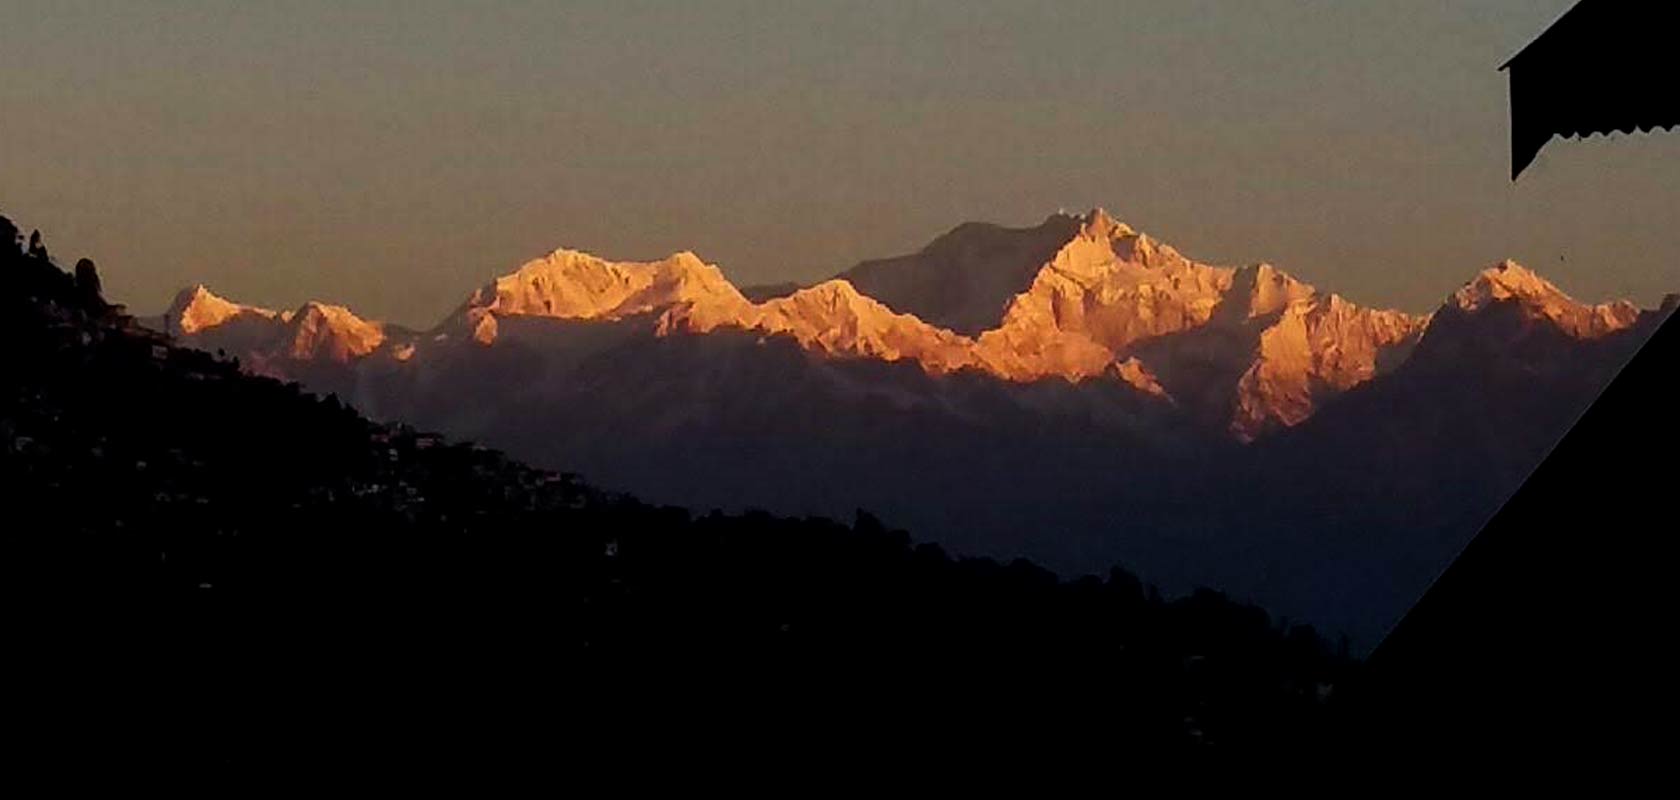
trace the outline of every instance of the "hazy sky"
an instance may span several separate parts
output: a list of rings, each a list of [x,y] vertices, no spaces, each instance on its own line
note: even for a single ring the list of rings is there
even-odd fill
[[[560,245],[625,260],[691,248],[743,284],[827,276],[861,259],[911,251],[965,219],[1031,225],[1053,211],[1098,206],[1204,260],[1227,264],[1265,260],[1358,301],[1424,311],[1483,266],[1506,256],[1524,261],[1584,300],[1628,295],[1647,305],[1680,288],[1680,132],[1552,143],[1517,184],[1510,183],[1505,80],[1495,68],[1572,4],[1572,0],[1268,0],[840,2],[479,2],[312,0],[249,2],[0,0],[0,212],[42,231],[60,259],[95,257],[115,298],[153,313],[180,287],[197,281],[244,301],[287,307],[312,297],[345,302],[366,315],[412,324],[434,323],[479,283]]]

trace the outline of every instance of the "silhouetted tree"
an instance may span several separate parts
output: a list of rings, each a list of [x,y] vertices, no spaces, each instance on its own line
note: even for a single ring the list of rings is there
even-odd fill
[[[83,257],[76,262],[73,275],[75,284],[77,289],[86,301],[99,304],[103,303],[101,282],[94,261]]]

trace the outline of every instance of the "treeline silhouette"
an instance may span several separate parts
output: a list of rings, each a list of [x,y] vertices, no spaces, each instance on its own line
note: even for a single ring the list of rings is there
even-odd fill
[[[260,764],[296,769],[388,757],[515,762],[579,757],[563,740],[611,741],[686,730],[686,748],[717,745],[717,720],[759,720],[757,746],[820,750],[844,731],[866,745],[1072,741],[1106,754],[1246,755],[1293,750],[1319,731],[1327,698],[1353,664],[1319,635],[1207,590],[1169,601],[1125,571],[1067,581],[1027,562],[954,557],[860,512],[854,522],[686,512],[592,489],[574,476],[530,469],[485,448],[364,419],[336,399],[240,372],[235,361],[176,346],[104,300],[92,261],[61,270],[42,243],[0,216],[1,481],[30,663],[41,668],[39,744],[47,755],[90,766],[120,759],[146,770],[249,770]]]

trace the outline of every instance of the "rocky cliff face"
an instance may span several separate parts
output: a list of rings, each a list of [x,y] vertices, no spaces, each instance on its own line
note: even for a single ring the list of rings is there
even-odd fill
[[[368,355],[378,349],[386,340],[384,325],[363,320],[345,307],[310,301],[286,317],[282,334],[286,357],[298,360],[324,360],[343,363]]]
[[[561,249],[526,264],[474,292],[459,311],[440,327],[462,331],[481,344],[492,344],[498,335],[497,319],[509,317],[540,317],[561,319],[619,321],[683,306],[687,315],[706,321],[734,319],[750,304],[715,266],[704,263],[691,252],[682,252],[656,262],[611,262],[580,251]]]
[[[1113,219],[1099,209],[1086,216],[1077,234],[1040,271],[1029,289],[1015,298],[998,327],[979,336],[983,359],[996,375],[1014,380],[1032,380],[1055,376],[1075,380],[1101,374],[1127,358],[1159,380],[1165,391],[1214,423],[1226,424],[1235,437],[1247,441],[1275,427],[1298,424],[1326,399],[1371,377],[1420,331],[1427,320],[1399,312],[1364,309],[1336,295],[1321,298],[1316,289],[1264,263],[1236,269],[1201,264]]]
[[[182,290],[165,313],[164,319],[170,333],[189,335],[243,321],[256,321],[271,322],[277,320],[281,315],[272,310],[235,303],[215,295],[201,284]]]
[[[1238,380],[1230,426],[1231,433],[1246,442],[1274,428],[1294,426],[1306,420],[1324,401],[1371,379],[1401,361],[1428,321],[1396,311],[1379,311],[1359,307],[1332,293],[1326,297],[1309,296],[1290,302],[1260,334],[1252,363]]]
[[[892,361],[904,359],[916,362],[931,373],[946,373],[975,366],[971,339],[931,325],[910,314],[896,313],[881,303],[863,295],[844,279],[834,279],[761,304],[730,324],[771,334],[790,335],[808,350],[832,357],[861,357]]]
[[[279,311],[237,303],[219,297],[201,285],[182,291],[162,317],[161,328],[179,337],[183,343],[206,350],[224,350],[262,372],[285,374],[287,369],[282,362],[349,364],[378,351],[388,340],[386,325],[364,320],[345,307],[311,301],[292,311]]]
[[[1630,327],[1639,319],[1641,312],[1637,306],[1625,300],[1593,305],[1580,303],[1543,278],[1513,261],[1506,260],[1485,270],[1447,299],[1447,306],[1459,312],[1472,313],[1503,303],[1519,309],[1525,319],[1549,322],[1568,335],[1580,339],[1593,339]]]

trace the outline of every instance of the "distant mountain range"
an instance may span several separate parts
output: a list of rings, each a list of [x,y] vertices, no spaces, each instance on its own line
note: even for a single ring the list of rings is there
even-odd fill
[[[1121,567],[1100,578],[1061,579],[1027,560],[956,557],[862,513],[852,520],[687,512],[596,489],[572,475],[531,468],[482,445],[367,419],[336,400],[238,369],[234,362],[175,344],[104,300],[97,266],[84,258],[67,272],[34,234],[25,248],[8,218],[0,217],[0,458],[17,610],[11,634],[30,696],[8,710],[30,735],[29,760],[64,774],[97,761],[106,771],[236,782],[258,774],[387,775],[438,762],[474,780],[528,760],[536,773],[553,774],[553,751],[590,759],[526,723],[561,718],[579,740],[642,755],[670,740],[691,754],[693,736],[668,734],[692,717],[697,735],[724,713],[750,737],[727,736],[731,751],[798,759],[816,750],[842,752],[862,727],[877,747],[899,751],[1021,743],[1220,764],[1298,758],[1336,730],[1334,698],[1357,672],[1346,652],[1312,631],[1207,589],[1169,598]],[[277,322],[293,340],[321,342],[308,328],[345,320],[322,308],[274,315],[199,298],[186,327],[243,317],[254,328]],[[346,358],[347,350],[303,348],[297,358]],[[634,740],[652,728],[660,742]]]
[[[1067,571],[1101,570],[1115,560],[1136,565],[1171,589],[1207,582],[1369,641],[1396,618],[1674,305],[1644,312],[1629,302],[1585,305],[1512,261],[1480,271],[1429,316],[1364,307],[1261,263],[1237,268],[1203,264],[1097,210],[1022,229],[964,223],[912,255],[860,264],[816,285],[736,289],[718,268],[685,251],[656,262],[614,262],[573,250],[555,250],[472,292],[458,310],[426,332],[363,319],[344,307],[315,301],[285,312],[235,303],[193,286],[150,323],[194,347],[236,355],[247,369],[337,394],[369,414],[485,441],[538,464],[578,470],[597,482],[681,505],[835,514],[863,506],[957,550],[1036,557]]]

